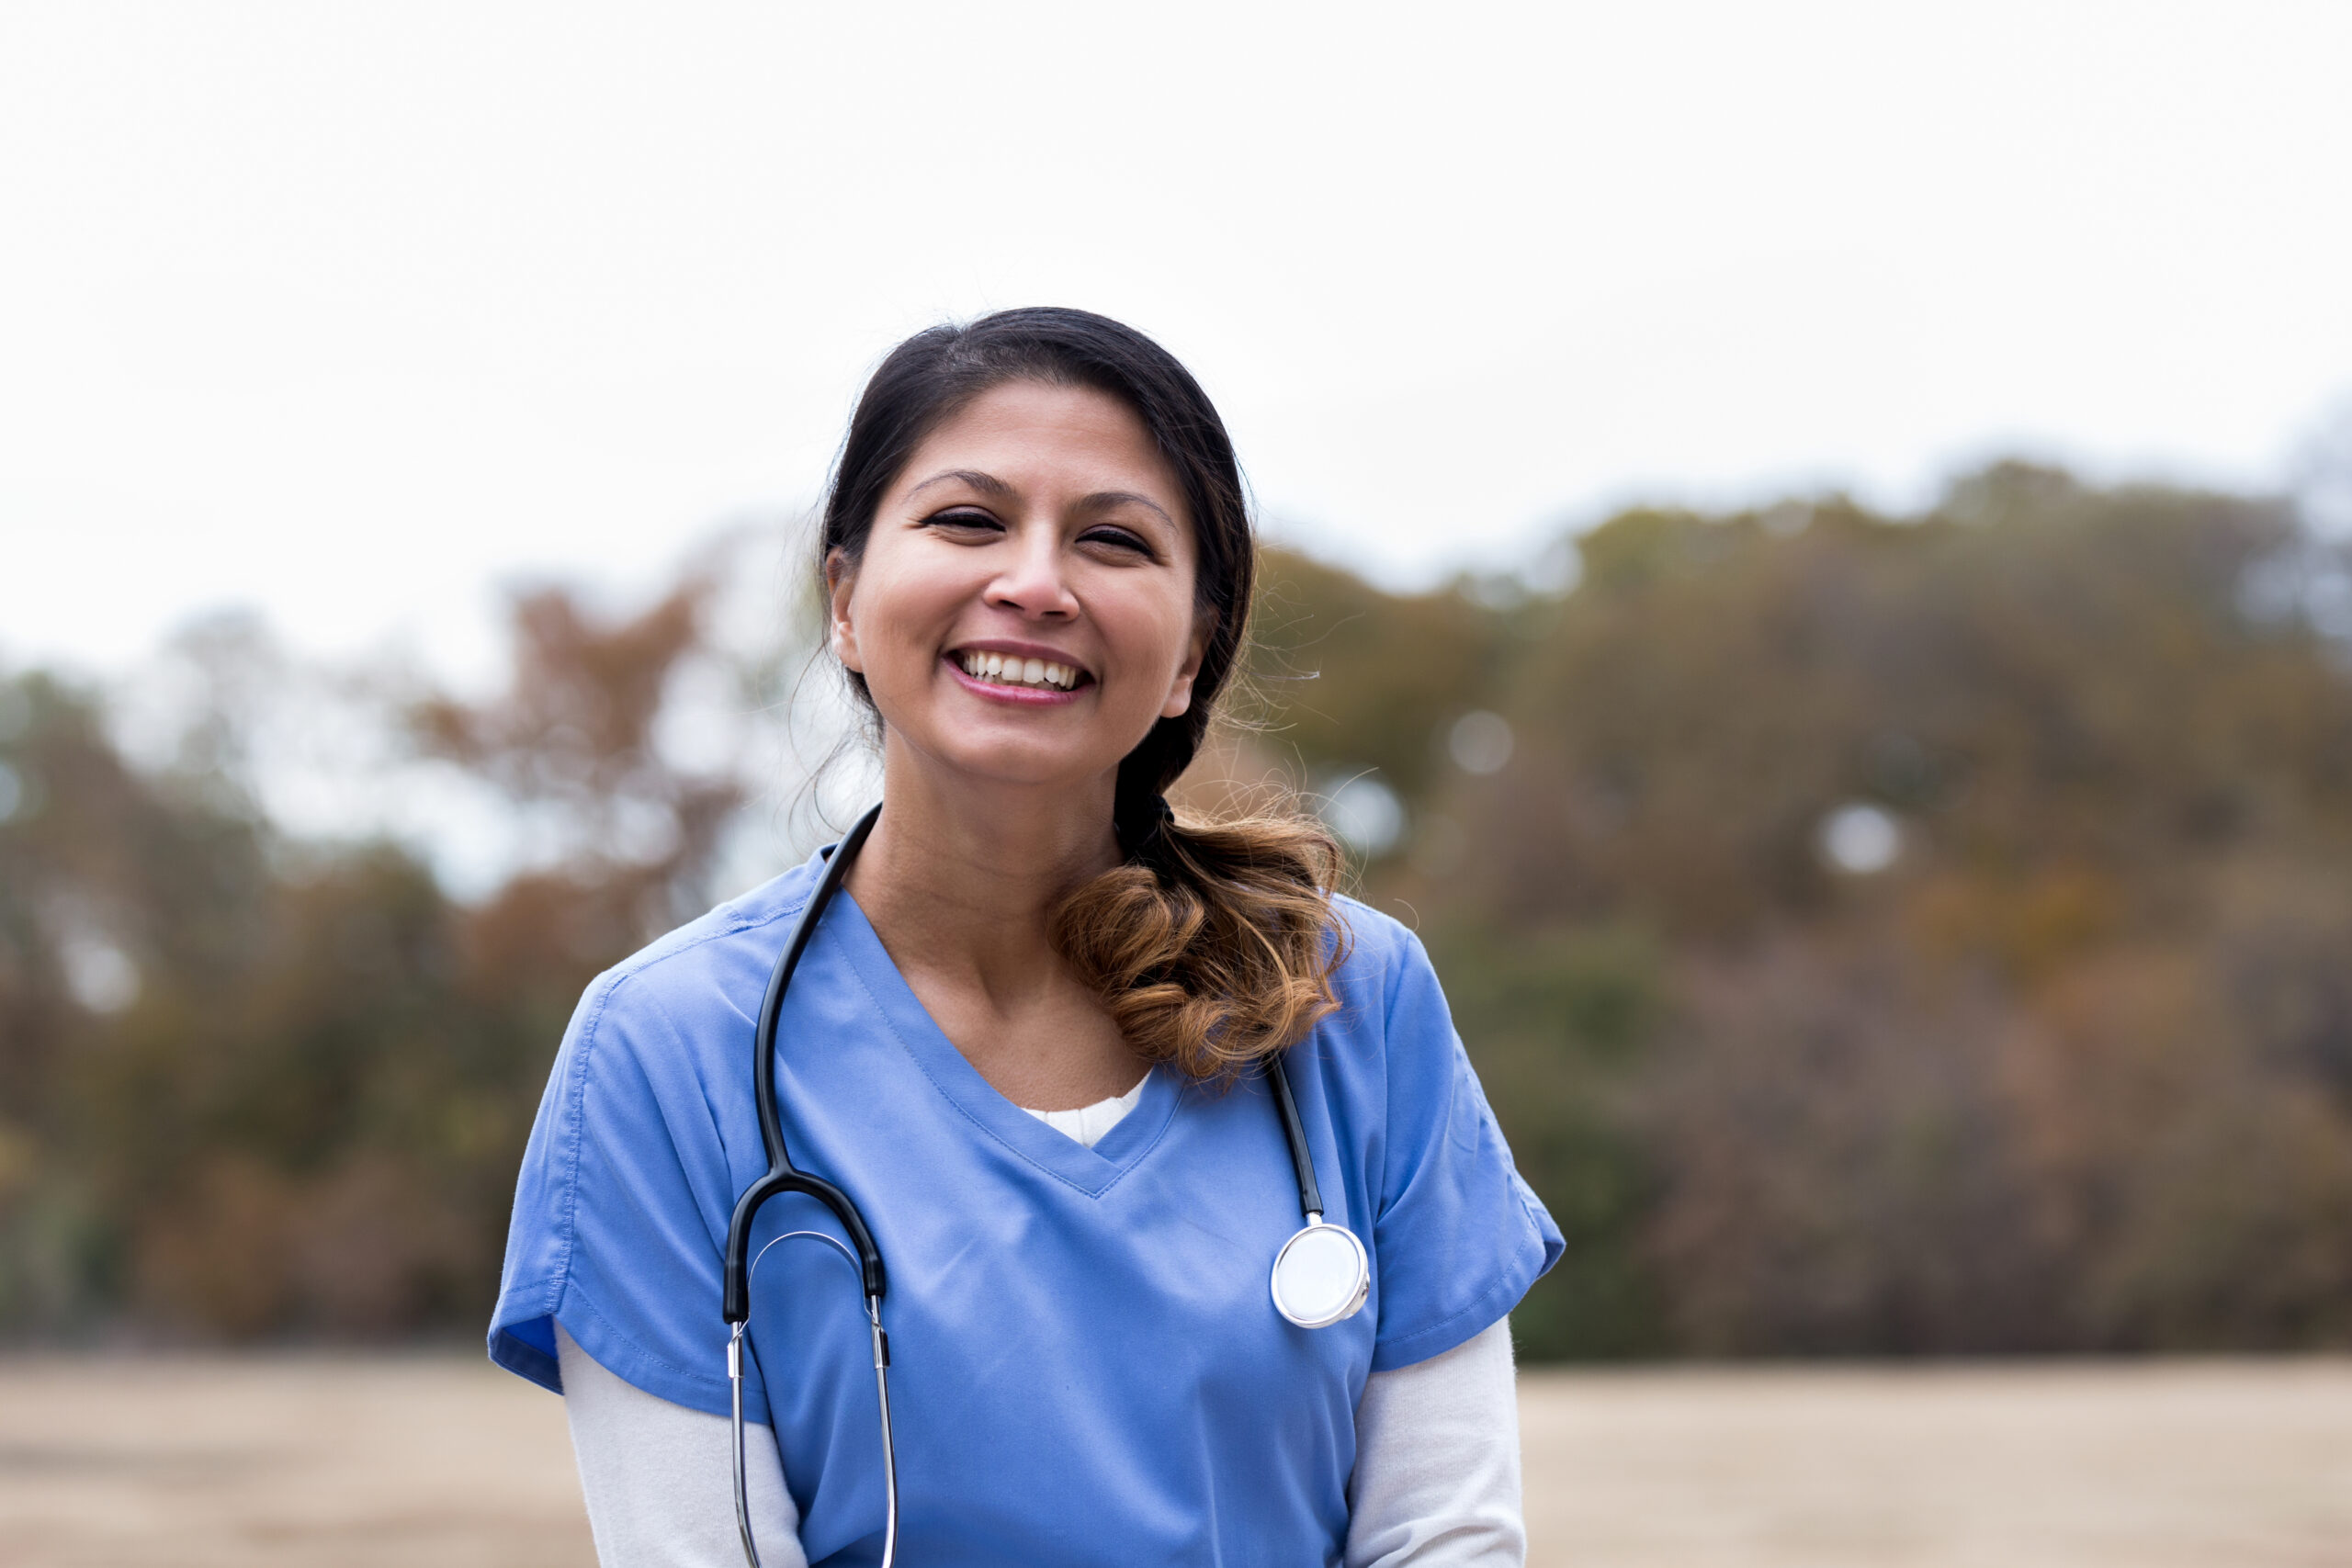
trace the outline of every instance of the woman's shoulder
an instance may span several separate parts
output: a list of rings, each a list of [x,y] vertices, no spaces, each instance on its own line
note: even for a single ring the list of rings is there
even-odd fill
[[[734,967],[733,962],[748,951],[772,959],[785,930],[805,905],[817,877],[815,862],[796,866],[667,931],[598,975],[591,984],[590,993],[629,990],[653,999],[707,988],[714,966]]]
[[[1342,945],[1343,955],[1331,978],[1344,1016],[1369,1021],[1385,1020],[1394,1010],[1406,987],[1425,978],[1432,987],[1435,980],[1428,954],[1417,934],[1402,921],[1345,894],[1332,896],[1335,938]]]
[[[761,1146],[749,1085],[748,1049],[769,969],[814,881],[804,865],[669,931],[595,977],[582,994],[557,1055],[518,1175],[502,1293],[490,1340],[493,1359],[552,1388],[560,1385],[552,1324],[558,1315],[595,1359],[639,1386],[707,1409],[723,1409],[724,1382],[685,1372],[700,1324],[664,1301],[718,1297],[718,1249],[730,1205]],[[641,1259],[707,1263],[707,1292],[649,1287]],[[678,1245],[699,1231],[712,1238],[706,1253]]]
[[[817,884],[813,862],[791,869],[661,935],[588,982],[564,1034],[563,1064],[587,1076],[593,1058],[662,1058],[666,1077],[701,1058],[706,1045],[739,1035],[739,1021],[754,1015],[785,933]]]
[[[1315,1026],[1313,1055],[1326,1070],[1391,1093],[1401,1085],[1450,1075],[1460,1048],[1450,1011],[1429,955],[1416,931],[1398,919],[1356,899],[1336,895],[1331,902],[1344,954],[1331,979],[1338,1008]]]

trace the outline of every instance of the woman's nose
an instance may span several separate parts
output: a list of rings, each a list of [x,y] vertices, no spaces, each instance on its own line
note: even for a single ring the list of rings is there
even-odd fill
[[[1069,617],[1077,614],[1077,602],[1065,578],[1063,555],[1057,531],[1046,526],[1023,527],[1013,535],[1001,570],[987,589],[986,598],[990,604],[1015,611],[1030,618]]]

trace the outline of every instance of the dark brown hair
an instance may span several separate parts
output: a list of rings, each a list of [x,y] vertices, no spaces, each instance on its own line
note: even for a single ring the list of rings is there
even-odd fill
[[[1182,821],[1166,814],[1163,794],[1196,755],[1241,650],[1254,581],[1255,542],[1238,463],[1222,421],[1193,377],[1156,342],[1113,320],[1072,309],[1034,308],[997,312],[964,326],[934,326],[899,344],[873,375],[854,412],[825,506],[816,563],[820,581],[836,550],[855,569],[881,500],[925,437],[985,390],[1014,380],[1087,388],[1117,399],[1136,415],[1181,484],[1197,544],[1196,604],[1210,629],[1188,712],[1159,721],[1119,766],[1114,812],[1125,863],[1072,891],[1054,914],[1054,942],[1139,1054],[1202,1079],[1226,1078],[1296,1040],[1337,1006],[1329,980],[1347,940],[1328,893],[1341,863],[1332,838],[1310,818],[1270,813],[1216,822]],[[876,712],[862,676],[849,672],[850,686],[870,713]]]

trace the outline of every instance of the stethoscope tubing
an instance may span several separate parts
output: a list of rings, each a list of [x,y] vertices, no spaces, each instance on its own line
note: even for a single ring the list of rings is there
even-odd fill
[[[748,1319],[731,1325],[729,1351],[732,1438],[732,1472],[734,1501],[741,1539],[750,1568],[763,1568],[749,1509],[743,1410],[742,1344],[749,1328]],[[878,1297],[866,1297],[876,1382],[886,1491],[886,1530],[880,1568],[890,1568],[894,1562],[899,1514],[894,1444],[888,1376],[889,1359],[887,1335],[880,1323]],[[840,1253],[854,1270],[861,1271],[859,1259],[837,1238],[822,1231],[797,1230],[772,1238],[752,1260],[746,1284],[768,1252],[786,1239],[804,1238],[824,1242]]]
[[[1285,1064],[1279,1056],[1266,1062],[1264,1072],[1272,1089],[1289,1147],[1299,1192],[1302,1213],[1311,1225],[1322,1222],[1323,1205],[1315,1174],[1313,1158],[1295,1100]]]
[[[769,979],[754,1033],[755,1104],[769,1171],[741,1194],[731,1215],[723,1266],[722,1317],[729,1325],[746,1321],[750,1311],[748,1276],[752,1221],[767,1200],[784,1191],[800,1191],[818,1200],[840,1220],[857,1250],[863,1291],[876,1304],[887,1295],[887,1274],[880,1253],[857,1206],[837,1186],[792,1167],[775,1088],[775,1041],[782,1005],[793,975],[820,919],[882,810],[877,802],[830,852],[824,872],[802,908]]]
[[[882,1568],[894,1563],[899,1524],[899,1500],[888,1376],[890,1353],[879,1314],[888,1283],[880,1252],[858,1207],[841,1188],[792,1166],[774,1085],[777,1029],[787,987],[821,918],[881,813],[878,802],[825,854],[827,864],[799,914],[770,976],[755,1026],[753,1070],[757,1114],[769,1169],[741,1193],[730,1216],[723,1269],[722,1315],[730,1329],[729,1347],[735,1505],[741,1540],[750,1568],[762,1568],[748,1506],[743,1406],[743,1344],[749,1326],[751,1277],[769,1249],[786,1238],[815,1237],[838,1249],[859,1273],[870,1326],[885,1464],[886,1517]],[[1278,1287],[1281,1261],[1290,1244],[1278,1254],[1274,1307],[1300,1327],[1321,1327],[1352,1314],[1363,1303],[1370,1282],[1362,1242],[1342,1227],[1327,1226],[1312,1156],[1283,1059],[1277,1055],[1264,1064],[1294,1168],[1306,1227],[1291,1242],[1318,1231],[1337,1230],[1355,1251],[1357,1281],[1353,1295],[1314,1319],[1295,1315]],[[752,1223],[769,1198],[792,1190],[812,1197],[834,1214],[851,1238],[848,1244],[826,1233],[806,1230],[784,1233],[750,1256]]]
[[[823,1232],[801,1231],[776,1237],[758,1255],[790,1236],[815,1236],[840,1250],[858,1272],[870,1323],[884,1457],[887,1511],[882,1568],[893,1568],[899,1521],[899,1501],[888,1380],[888,1350],[879,1310],[888,1284],[883,1259],[861,1213],[846,1193],[826,1180],[794,1168],[784,1135],[774,1078],[776,1035],[784,997],[819,922],[880,814],[877,802],[827,854],[827,865],[796,921],[768,982],[754,1032],[755,1103],[769,1170],[741,1195],[730,1218],[723,1267],[722,1317],[731,1329],[729,1346],[734,1494],[739,1528],[749,1568],[762,1568],[749,1511],[744,1445],[742,1343],[749,1326],[751,1278],[759,1259],[749,1256],[752,1224],[768,1198],[796,1190],[818,1200],[842,1224],[857,1251]]]

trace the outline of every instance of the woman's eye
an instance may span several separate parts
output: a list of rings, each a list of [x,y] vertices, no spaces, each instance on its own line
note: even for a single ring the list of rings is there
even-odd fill
[[[1140,536],[1124,529],[1106,527],[1097,527],[1081,536],[1081,542],[1109,545],[1147,557],[1152,554],[1150,545]]]
[[[983,512],[968,509],[953,509],[933,515],[924,521],[927,526],[964,531],[1001,531],[1002,525],[997,519]]]

